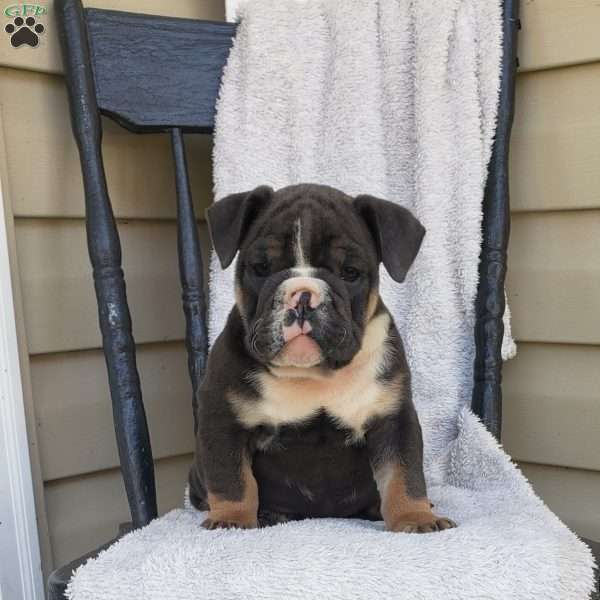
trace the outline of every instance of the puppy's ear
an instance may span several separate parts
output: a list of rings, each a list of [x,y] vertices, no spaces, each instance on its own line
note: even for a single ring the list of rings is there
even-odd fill
[[[399,283],[403,281],[418,252],[425,233],[425,228],[409,210],[391,202],[366,195],[360,195],[355,198],[354,205],[366,223],[375,241],[379,258],[392,278]]]
[[[262,211],[268,206],[274,193],[272,188],[267,186],[260,186],[249,192],[232,194],[214,203],[206,212],[210,235],[214,248],[223,269],[227,268],[233,260],[251,224]]]

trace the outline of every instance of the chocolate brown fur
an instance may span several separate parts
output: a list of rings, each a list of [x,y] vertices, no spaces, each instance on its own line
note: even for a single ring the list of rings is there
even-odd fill
[[[384,518],[389,530],[427,532],[454,526],[449,520],[435,517],[427,500],[422,467],[422,440],[419,422],[411,399],[410,375],[400,337],[389,313],[378,294],[379,268],[381,261],[394,279],[402,281],[420,246],[424,229],[408,211],[388,202],[365,196],[353,199],[330,187],[300,184],[274,192],[266,187],[225,198],[208,211],[209,223],[215,249],[224,267],[229,265],[239,249],[236,271],[236,304],[212,350],[199,394],[196,457],[190,475],[190,497],[195,507],[209,511],[205,527],[253,527],[309,517],[341,517]],[[287,287],[306,280],[311,282],[310,302],[290,304]],[[304,342],[317,360],[298,364],[284,352],[296,341]],[[309,333],[297,333],[306,321]]]

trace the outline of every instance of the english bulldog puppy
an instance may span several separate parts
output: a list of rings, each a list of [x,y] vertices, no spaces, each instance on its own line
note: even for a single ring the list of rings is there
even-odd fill
[[[388,531],[430,533],[456,526],[451,520],[434,514],[427,496],[422,463],[422,433],[411,397],[411,379],[401,339],[391,316],[378,293],[380,262],[395,281],[402,283],[417,254],[426,230],[406,208],[365,194],[353,198],[331,187],[304,183],[275,191],[267,186],[229,196],[212,205],[207,214],[214,249],[224,269],[238,256],[235,272],[235,303],[224,329],[212,348],[198,399],[198,427],[195,458],[189,477],[191,502],[197,509],[209,511],[204,528],[249,528],[310,517],[354,517],[385,521]]]

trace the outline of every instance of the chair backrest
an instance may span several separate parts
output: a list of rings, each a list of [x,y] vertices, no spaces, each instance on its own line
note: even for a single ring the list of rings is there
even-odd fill
[[[140,133],[159,130],[163,131],[178,128],[186,132],[211,132],[213,128],[215,107],[223,67],[226,61],[236,27],[230,23],[187,20],[104,10],[86,9],[84,14],[88,35],[89,51],[98,109],[131,130]]]
[[[154,473],[148,428],[143,405],[121,260],[121,247],[106,184],[101,147],[102,133],[100,115],[108,116],[135,133],[164,132],[171,136],[177,195],[178,247],[194,418],[196,414],[197,392],[207,358],[206,304],[203,292],[203,264],[189,185],[184,143],[184,133],[211,132],[221,76],[236,29],[234,24],[152,16],[97,9],[84,9],[80,0],[56,0],[56,5],[73,130],[79,149],[84,184],[88,248],[92,266],[111,395],[116,436],[122,470],[134,527],[145,525],[157,515]],[[518,0],[504,1],[504,51],[499,120],[484,203],[484,232],[477,306],[475,377],[472,406],[496,436],[500,430],[500,391],[502,322],[509,216],[508,212],[507,159],[513,108]]]

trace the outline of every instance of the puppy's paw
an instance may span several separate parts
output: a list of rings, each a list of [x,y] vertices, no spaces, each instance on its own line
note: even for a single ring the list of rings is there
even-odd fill
[[[256,518],[242,518],[234,516],[230,517],[224,516],[226,515],[213,516],[209,513],[208,517],[202,522],[201,526],[206,529],[210,530],[221,529],[252,529],[258,527],[258,522]]]
[[[447,518],[437,516],[430,512],[424,511],[422,512],[417,512],[401,514],[391,523],[387,525],[388,530],[395,532],[414,533],[427,533],[441,531],[447,529],[455,528],[456,524],[451,520]]]

